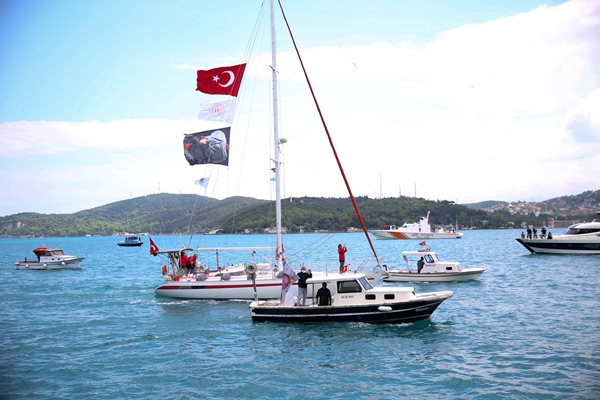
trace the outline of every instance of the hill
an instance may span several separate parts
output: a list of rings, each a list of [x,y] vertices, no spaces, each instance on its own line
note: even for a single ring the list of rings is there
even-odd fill
[[[71,214],[51,214],[23,213],[0,217],[0,236],[84,236],[88,234],[106,236],[117,234],[147,232],[153,234],[185,234],[218,231],[228,233],[258,233],[275,226],[275,202],[238,196],[220,200],[208,197],[188,194],[172,194],[162,193],[125,200]],[[356,199],[367,228],[374,229],[382,225],[399,225],[416,222],[430,210],[430,223],[437,226],[458,224],[459,229],[488,229],[520,227],[524,224],[552,226],[550,222],[562,221],[562,226],[578,220],[591,220],[600,208],[600,191],[589,191],[576,196],[565,196],[538,203],[519,202],[515,203],[497,202],[484,210],[478,209],[489,202],[461,205],[448,201],[434,201],[409,197],[374,199],[360,196]],[[287,199],[282,202],[282,224],[291,232],[322,230],[335,231],[344,231],[350,228],[361,229],[349,198],[326,198],[304,197]]]

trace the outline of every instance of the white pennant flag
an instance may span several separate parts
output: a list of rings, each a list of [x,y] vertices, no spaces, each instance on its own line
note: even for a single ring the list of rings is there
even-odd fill
[[[195,184],[198,185],[203,186],[201,187],[207,188],[209,180],[210,177],[206,177],[195,181]]]
[[[202,104],[198,113],[198,120],[207,120],[223,122],[227,122],[231,112],[235,110],[236,100],[234,97],[225,101],[220,101],[204,103]]]

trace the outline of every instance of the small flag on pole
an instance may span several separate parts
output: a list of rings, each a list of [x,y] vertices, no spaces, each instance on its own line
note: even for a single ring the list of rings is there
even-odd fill
[[[277,178],[274,177],[270,178],[270,181],[276,181],[276,179]]]
[[[422,246],[427,246],[427,245],[426,241],[423,241],[419,244]]]
[[[150,241],[150,254],[154,256],[156,256],[159,250],[159,249],[154,242],[151,237],[149,237]]]
[[[201,187],[207,188],[209,180],[210,177],[205,177],[195,181],[195,184],[198,185],[203,186]]]

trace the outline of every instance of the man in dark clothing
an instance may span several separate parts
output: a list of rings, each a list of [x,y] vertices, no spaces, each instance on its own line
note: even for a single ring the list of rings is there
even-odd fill
[[[425,264],[424,259],[422,256],[417,263],[418,269],[418,273],[420,273],[424,265]]]
[[[319,307],[320,306],[327,306],[331,305],[332,301],[331,293],[329,289],[327,287],[327,283],[323,281],[322,286],[319,290],[318,290],[316,295]]]
[[[297,274],[299,279],[298,282],[298,298],[297,302],[299,306],[305,306],[307,294],[307,279],[312,278],[312,274],[311,269],[308,269],[308,272],[306,272],[306,267],[302,265],[301,272]]]

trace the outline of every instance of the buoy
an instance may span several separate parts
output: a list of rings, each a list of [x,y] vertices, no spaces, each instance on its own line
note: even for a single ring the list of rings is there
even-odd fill
[[[392,307],[386,306],[382,306],[378,307],[378,310],[384,312],[390,312],[392,311]]]

